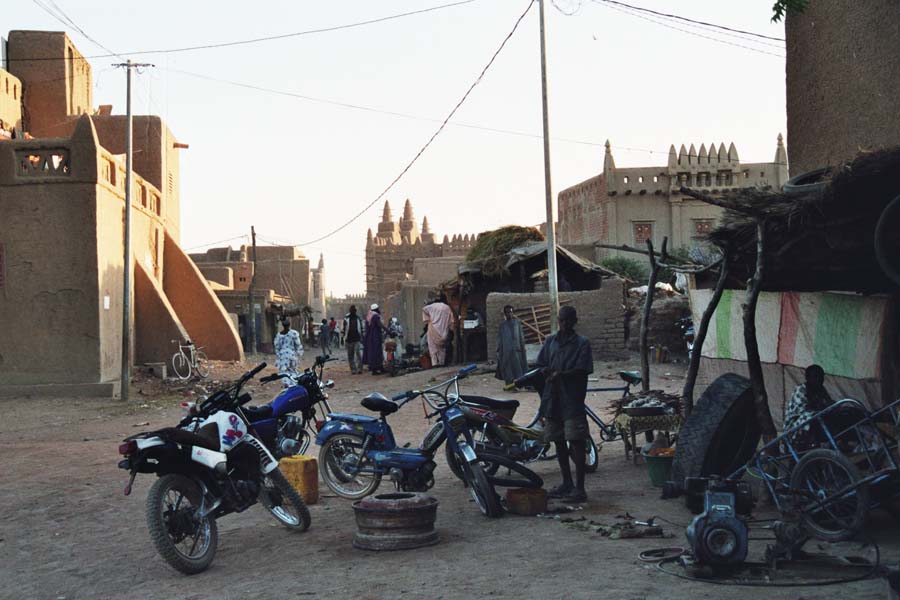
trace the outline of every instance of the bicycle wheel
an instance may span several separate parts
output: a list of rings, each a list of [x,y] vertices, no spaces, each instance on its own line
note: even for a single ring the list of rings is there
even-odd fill
[[[182,380],[186,380],[190,378],[191,372],[191,365],[187,358],[182,352],[174,354],[171,361],[174,373]]]
[[[869,489],[867,484],[860,483],[863,478],[858,468],[844,455],[829,449],[816,449],[804,455],[791,473],[790,484],[791,491],[798,500],[797,508],[802,523],[811,536],[824,541],[837,542],[852,538],[863,526],[869,506]]]
[[[195,370],[200,377],[205,379],[209,376],[210,368],[208,359],[205,353],[201,351],[195,351]]]

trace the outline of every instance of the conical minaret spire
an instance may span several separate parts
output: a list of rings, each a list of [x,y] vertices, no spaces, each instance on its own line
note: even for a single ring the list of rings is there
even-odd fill
[[[382,220],[383,223],[388,223],[393,220],[392,215],[391,207],[390,206],[389,201],[386,200],[384,204]]]

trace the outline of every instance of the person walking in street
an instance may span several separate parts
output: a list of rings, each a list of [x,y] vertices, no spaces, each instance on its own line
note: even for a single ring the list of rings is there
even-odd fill
[[[370,371],[374,375],[383,373],[383,363],[384,359],[383,348],[384,333],[388,330],[383,323],[378,304],[372,304],[369,314],[368,323],[366,328],[362,362],[367,365]]]
[[[282,330],[275,336],[274,343],[274,348],[276,355],[276,367],[279,373],[289,375],[293,377],[299,377],[299,366],[304,350],[301,342],[299,333],[291,328],[291,323],[289,318],[285,317],[281,320],[282,326]],[[287,380],[284,384],[288,385]]]
[[[504,320],[500,324],[497,348],[497,363],[496,378],[502,380],[507,384],[510,384],[522,375],[527,370],[527,363],[524,334],[521,323],[514,315],[512,306],[506,305],[503,309]]]
[[[329,321],[328,325],[330,334],[330,345],[339,348],[340,346],[340,335],[337,329],[337,323],[336,319],[332,316]]]
[[[593,372],[593,359],[589,340],[575,332],[577,313],[574,307],[567,305],[561,308],[558,315],[559,331],[547,338],[536,361],[538,366],[543,368],[545,379],[540,408],[540,414],[544,423],[545,441],[555,443],[562,480],[561,484],[550,491],[548,496],[575,503],[585,502],[587,498],[584,482],[586,440],[590,437],[585,409],[585,401],[588,375]],[[573,484],[570,463],[570,456],[575,465],[576,476]]]
[[[361,351],[360,347],[365,335],[365,326],[363,320],[357,313],[357,309],[355,305],[351,305],[348,313],[345,317],[343,322],[344,342],[352,374],[358,374],[362,373]]]
[[[326,319],[322,319],[318,336],[318,340],[322,355],[325,356],[330,354],[330,350],[331,332],[328,325],[328,321]]]
[[[452,327],[455,321],[452,310],[446,302],[446,297],[442,293],[437,301],[423,307],[422,317],[423,321],[428,324],[428,332],[427,336],[429,352],[432,366],[442,366],[446,363],[448,338]]]

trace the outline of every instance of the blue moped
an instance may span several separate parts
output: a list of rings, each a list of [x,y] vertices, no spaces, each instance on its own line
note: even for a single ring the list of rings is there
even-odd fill
[[[406,491],[424,491],[433,487],[434,455],[445,440],[461,467],[464,482],[470,489],[474,501],[483,514],[489,517],[500,517],[503,511],[500,501],[476,454],[465,416],[458,407],[459,399],[458,382],[477,368],[470,364],[448,380],[423,390],[413,390],[396,395],[391,401],[379,393],[372,393],[361,401],[362,406],[380,414],[380,418],[364,415],[336,413],[329,414],[330,419],[317,435],[316,443],[321,446],[319,457],[320,472],[327,486],[340,497],[358,499],[373,493],[379,486],[382,476],[388,475],[399,489]],[[422,397],[433,411],[426,418],[438,417],[418,448],[399,448],[385,417],[417,397]]]

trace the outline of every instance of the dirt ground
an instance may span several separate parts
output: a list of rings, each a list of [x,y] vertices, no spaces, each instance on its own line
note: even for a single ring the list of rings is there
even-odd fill
[[[122,494],[127,475],[116,467],[120,439],[141,430],[173,425],[180,417],[184,390],[140,376],[132,387],[132,402],[80,399],[21,399],[0,401],[0,598],[33,599],[166,598],[467,598],[471,597],[665,599],[741,597],[751,599],[886,598],[884,584],[876,579],[832,587],[776,588],[728,588],[676,579],[637,559],[640,551],[661,546],[684,545],[684,527],[663,524],[672,539],[611,540],[554,519],[510,516],[492,520],[482,517],[460,482],[451,476],[440,451],[433,495],[440,500],[437,525],[442,540],[433,548],[380,554],[356,550],[350,545],[356,528],[350,502],[334,496],[321,484],[322,500],[311,507],[312,527],[304,535],[285,531],[260,507],[221,519],[218,553],[209,571],[189,578],[170,569],[152,548],[145,525],[144,501],[153,476],[139,476],[130,498]],[[589,503],[573,516],[610,524],[627,511],[639,519],[658,515],[674,523],[687,524],[692,517],[679,500],[661,501],[657,489],[650,487],[644,466],[625,461],[621,442],[603,446],[598,472],[588,476]],[[350,375],[345,360],[325,371],[337,384],[332,393],[333,410],[363,412],[358,402],[365,393],[377,391],[389,394],[420,386],[449,371],[435,370],[395,378]],[[465,392],[520,399],[519,421],[529,420],[538,404],[534,393],[504,394],[492,375],[477,375],[464,382]],[[413,402],[389,419],[399,443],[419,443],[428,426],[418,405]],[[872,528],[882,543],[882,560],[897,563],[897,523],[880,516]],[[675,364],[654,365],[654,387],[679,390],[683,368]],[[637,367],[636,360],[595,364],[595,377],[611,382],[617,369]],[[542,461],[534,466],[549,487],[559,482],[556,463]],[[210,379],[225,379],[237,375],[244,366],[219,364]],[[253,386],[254,396],[261,404],[274,396],[277,388]],[[604,407],[607,401],[600,394],[588,399],[593,407]],[[751,542],[751,554],[761,553],[766,542]]]

